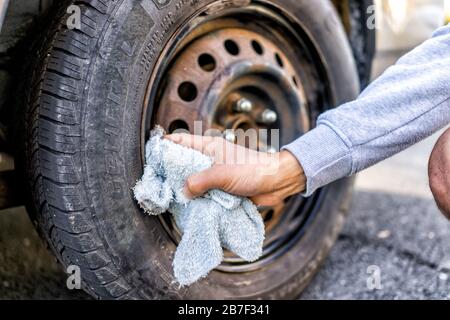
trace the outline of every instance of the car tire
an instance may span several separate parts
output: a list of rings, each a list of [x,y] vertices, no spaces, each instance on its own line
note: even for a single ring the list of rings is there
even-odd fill
[[[135,201],[131,189],[142,174],[142,139],[140,135],[146,86],[155,63],[169,40],[187,19],[206,6],[221,4],[215,9],[246,6],[250,2],[239,0],[172,1],[152,0],[141,1],[77,0],[81,14],[81,29],[69,29],[66,22],[73,12],[66,10],[75,1],[58,1],[50,17],[52,22],[32,50],[34,60],[27,85],[26,102],[22,122],[22,156],[19,165],[25,173],[28,198],[27,209],[39,232],[65,269],[70,265],[80,266],[83,288],[94,297],[106,299],[185,299],[262,298],[279,299],[296,298],[307,285],[326,257],[342,226],[348,209],[353,183],[352,179],[343,179],[321,190],[314,207],[315,215],[307,222],[308,228],[291,246],[289,250],[265,267],[251,272],[231,274],[216,270],[192,286],[180,288],[173,277],[172,260],[176,245],[162,227],[157,218],[145,216]],[[325,63],[332,103],[326,109],[354,99],[359,91],[359,81],[351,49],[340,21],[330,1],[288,0],[260,1],[291,14],[312,40]]]

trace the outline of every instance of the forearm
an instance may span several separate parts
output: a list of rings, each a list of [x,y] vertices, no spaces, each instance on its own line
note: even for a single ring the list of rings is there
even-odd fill
[[[450,81],[450,25],[437,31],[434,37],[400,59],[396,65],[391,67],[377,80],[364,91],[357,100],[323,114],[318,120],[318,127],[284,148],[294,154],[300,163],[307,178],[307,187],[304,195],[309,195],[319,188],[331,182],[358,172],[397,153],[432,134],[450,122],[450,90],[448,86]]]

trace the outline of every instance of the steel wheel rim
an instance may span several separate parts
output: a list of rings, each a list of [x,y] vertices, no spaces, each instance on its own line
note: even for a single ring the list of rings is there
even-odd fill
[[[291,247],[301,239],[324,200],[324,192],[320,191],[313,197],[306,200],[299,196],[293,197],[286,202],[282,214],[274,214],[278,218],[277,223],[269,228],[266,237],[263,256],[257,262],[249,263],[229,253],[225,253],[223,263],[216,269],[225,272],[247,272],[257,270],[271,263],[288,252]],[[271,19],[276,18],[277,23],[287,23],[280,26],[280,30],[285,27],[292,26],[286,17],[280,14],[277,8],[270,8],[259,4],[243,8],[234,8],[225,10],[219,15],[208,21],[203,21],[195,25],[186,24],[186,30],[179,32],[184,35],[175,40],[179,43],[172,47],[171,59],[166,59],[170,55],[166,52],[164,56],[165,63],[161,63],[153,74],[157,74],[164,66],[164,76],[176,65],[176,59],[183,55],[183,50],[203,40],[208,42],[207,37],[216,32],[221,32],[225,29],[240,29],[235,25],[230,24],[232,19],[242,14],[251,18],[256,13],[260,19],[264,13],[264,19]],[[304,90],[303,85],[304,76],[301,72],[297,73],[298,67],[292,64],[291,56],[287,55],[281,50],[276,50],[277,56],[272,56],[280,69],[288,70],[289,77],[285,78],[290,87],[299,92],[300,102],[297,106],[302,116],[299,120],[300,128],[288,138],[282,133],[282,144],[286,143],[297,135],[305,132],[313,126],[317,115],[332,105],[332,94],[326,90],[322,94],[320,100],[315,106],[311,106],[311,99]],[[172,122],[178,120],[166,113],[158,114],[158,108],[148,107],[162,101],[171,101],[167,98],[175,97],[174,90],[165,97],[165,91],[160,88],[167,88],[169,80],[162,77],[157,81],[155,76],[150,82],[147,94],[142,136],[144,146],[146,135],[154,124],[162,124],[168,130]],[[165,215],[159,218],[162,225],[176,244],[180,241],[180,234],[169,215]],[[258,50],[253,47],[251,42],[257,38],[259,45],[270,43],[273,39],[261,40],[262,35],[255,30],[247,26],[244,30],[252,34],[244,37],[250,45],[247,49],[258,55]],[[317,66],[318,81],[327,81],[324,63]],[[205,35],[198,35],[186,41],[200,26],[209,32]],[[312,61],[321,58],[319,53],[314,48],[311,52],[305,52],[311,55]],[[204,28],[213,21],[226,28]],[[207,113],[207,121],[214,125],[215,117]],[[198,98],[198,89],[197,96],[184,102],[190,103]],[[183,82],[177,81],[172,87],[177,88]],[[282,58],[283,66],[279,66],[278,57]],[[214,70],[202,70],[206,73],[214,72]],[[274,53],[273,46],[269,52]],[[202,53],[198,52],[197,60]],[[308,43],[314,47],[313,41]],[[197,69],[200,63],[195,63]],[[293,28],[286,28],[292,32]],[[176,99],[180,99],[179,94]]]

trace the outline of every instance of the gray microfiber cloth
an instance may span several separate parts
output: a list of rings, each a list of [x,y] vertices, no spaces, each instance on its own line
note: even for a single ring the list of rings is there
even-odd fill
[[[261,256],[265,230],[262,218],[254,204],[247,198],[237,197],[219,190],[212,190],[201,197],[191,200],[184,196],[183,189],[187,178],[193,174],[212,167],[213,162],[210,158],[195,150],[184,147],[162,138],[165,132],[158,127],[152,133],[146,147],[146,164],[143,177],[134,188],[134,194],[136,199],[145,212],[152,215],[158,215],[167,211],[171,213],[178,227],[182,233],[182,238],[177,248],[173,262],[174,274],[180,285],[189,285],[206,276],[209,272],[220,264],[223,259],[223,248],[228,249],[247,261],[255,261]]]

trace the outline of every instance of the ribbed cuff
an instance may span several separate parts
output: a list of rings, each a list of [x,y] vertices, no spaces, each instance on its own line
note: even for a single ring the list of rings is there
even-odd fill
[[[282,148],[284,150],[290,151],[298,160],[304,170],[307,180],[306,191],[302,194],[306,197],[312,195],[317,189],[351,174],[352,166],[352,159],[350,149],[343,139],[330,127],[324,124],[319,124],[316,128],[307,133],[292,143]]]

